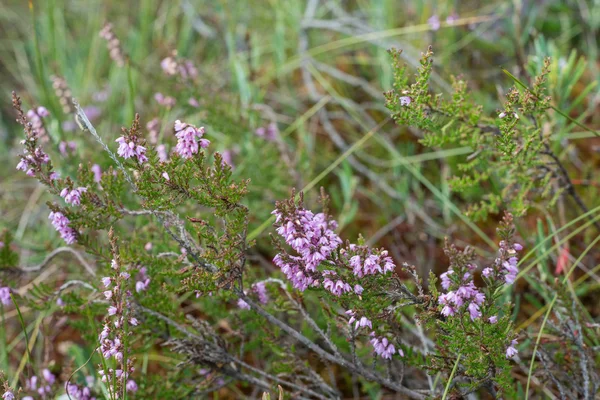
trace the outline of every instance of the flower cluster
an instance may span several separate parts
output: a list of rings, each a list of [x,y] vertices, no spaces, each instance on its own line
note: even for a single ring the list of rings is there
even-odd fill
[[[42,371],[42,376],[43,380],[39,379],[34,374],[31,378],[26,380],[26,392],[32,392],[38,394],[44,398],[50,398],[52,391],[52,386],[56,381],[55,375],[51,373],[47,368]],[[31,396],[26,396],[21,399],[24,400],[32,400],[35,399]]]
[[[517,252],[521,251],[523,248],[521,244],[517,243],[510,244],[505,241],[501,241],[499,245],[498,256],[495,260],[493,266],[485,268],[482,272],[482,275],[490,280],[503,279],[506,284],[513,284],[518,274],[518,270],[517,266],[518,262]]]
[[[22,155],[19,163],[17,164],[16,169],[26,172],[27,176],[35,177],[36,170],[40,172],[42,164],[47,164],[50,160],[49,156],[39,147],[36,147],[32,153],[26,148],[24,151],[24,155]]]
[[[446,272],[441,275],[442,283],[442,288],[449,291],[439,296],[438,301],[443,307],[441,313],[446,317],[455,315],[462,306],[466,305],[470,315],[471,321],[481,317],[480,307],[485,300],[485,295],[473,284],[473,272],[476,268],[475,265],[468,263],[465,268],[461,268],[456,271],[451,267]],[[449,290],[451,288],[455,290]]]
[[[92,396],[92,393],[90,388],[93,383],[93,378],[94,377],[87,377],[92,379],[89,381],[87,386],[80,386],[74,383],[67,383],[65,386],[66,393],[70,396],[71,399],[76,400],[96,400],[96,397]]]
[[[138,162],[142,164],[148,161],[146,154],[146,149],[143,145],[143,140],[140,135],[139,115],[137,113],[133,123],[132,128],[128,130],[124,128],[122,128],[123,135],[115,141],[120,144],[117,152],[120,156],[126,159],[136,157]]]
[[[73,188],[74,189],[65,188],[60,192],[60,196],[64,198],[67,204],[76,205],[81,205],[81,197],[82,193],[86,192],[87,188],[83,187]]]
[[[77,233],[74,229],[69,226],[70,221],[65,215],[60,212],[50,212],[49,218],[52,224],[67,244],[71,244],[76,243]]]
[[[281,248],[273,261],[287,277],[296,289],[303,291],[310,287],[322,287],[335,296],[339,297],[343,295],[361,296],[365,289],[361,284],[374,277],[384,275],[395,270],[396,266],[386,250],[375,250],[363,245],[348,244],[342,247],[342,240],[334,231],[338,224],[324,213],[316,214],[302,207],[302,193],[298,205],[292,197],[289,201],[279,202],[273,213],[276,217],[275,225],[277,232],[298,255],[291,255]],[[355,331],[366,326],[370,329],[371,342],[377,355],[384,358],[390,358],[397,350],[384,336],[377,337],[371,320],[365,315],[359,316],[355,310],[351,309],[345,312],[349,317],[349,324],[354,324]],[[317,268],[322,265],[326,267],[322,271]],[[402,351],[398,349],[398,354],[403,355]]]
[[[122,269],[119,262],[113,258],[111,264],[112,276],[102,278],[102,282],[106,290],[102,293],[110,304],[107,310],[108,316],[105,321],[103,329],[99,336],[100,345],[99,350],[106,361],[114,360],[116,367],[105,370],[101,365],[99,371],[102,381],[110,385],[112,392],[117,398],[124,384],[128,391],[136,392],[137,386],[130,376],[134,370],[132,357],[125,356],[127,335],[131,333],[126,331],[125,325],[136,326],[140,323],[137,319],[129,315],[131,307],[130,301],[131,293],[127,288],[130,277],[130,273]]]
[[[182,157],[187,159],[198,153],[199,147],[205,148],[209,146],[210,141],[201,137],[204,135],[204,127],[197,128],[190,124],[176,120],[174,127],[175,133],[178,140],[175,150]]]
[[[107,41],[107,45],[109,52],[110,56],[116,63],[119,67],[123,67],[125,64],[125,57],[118,38],[117,38],[112,29],[112,23],[106,23],[100,32],[99,36]]]
[[[394,355],[396,351],[395,347],[387,338],[383,337],[376,337],[374,332],[372,332],[371,335],[373,337],[370,341],[374,348],[375,353],[381,357],[385,359],[391,359],[393,355]],[[400,356],[404,356],[403,350],[398,349],[398,353]]]
[[[268,294],[266,290],[266,281],[261,281],[252,285],[251,289],[257,296],[261,304],[268,304],[269,300]],[[250,305],[242,299],[239,299],[237,303],[238,307],[242,309],[250,310]]]

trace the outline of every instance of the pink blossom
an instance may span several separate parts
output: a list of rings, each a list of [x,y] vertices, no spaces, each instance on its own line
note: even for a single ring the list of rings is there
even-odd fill
[[[204,135],[204,127],[197,128],[194,126],[177,120],[175,123],[175,130],[178,141],[175,150],[182,158],[190,158],[195,154],[197,154],[199,147],[206,148],[211,142],[201,137]]]
[[[70,222],[68,218],[64,216],[61,212],[51,212],[48,219],[51,219],[51,223],[60,234],[67,244],[72,244],[76,242],[76,231],[69,226]]]
[[[506,358],[511,358],[518,354],[518,350],[515,347],[518,343],[516,339],[511,341],[511,345],[506,349]]]
[[[102,176],[102,172],[101,168],[98,164],[94,164],[93,166],[92,164],[91,171],[93,172],[94,176],[94,181],[98,183],[101,181]]]

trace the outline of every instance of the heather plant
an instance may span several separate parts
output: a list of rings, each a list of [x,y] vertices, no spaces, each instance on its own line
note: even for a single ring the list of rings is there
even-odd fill
[[[545,199],[550,207],[564,194],[569,195],[584,214],[589,210],[577,193],[565,166],[553,149],[548,122],[552,119],[551,108],[560,113],[558,109],[551,106],[551,99],[547,94],[547,76],[552,71],[549,57],[538,63],[537,76],[533,79],[530,87],[508,73],[517,83],[505,94],[506,100],[494,116],[483,116],[483,108],[474,101],[468,89],[468,82],[461,76],[452,78],[452,93],[449,97],[432,93],[430,82],[433,66],[433,53],[430,47],[423,55],[414,82],[410,84],[406,66],[401,58],[401,51],[390,49],[394,72],[393,90],[386,92],[386,105],[397,123],[416,127],[424,131],[421,143],[429,147],[468,146],[473,152],[454,166],[456,174],[450,181],[450,186],[455,192],[462,193],[471,201],[467,211],[476,219],[484,219],[490,214],[496,214],[505,205],[517,215],[522,215],[539,198]],[[472,197],[482,185],[487,193],[478,198]]]
[[[12,114],[22,128],[9,164],[13,174],[35,188],[18,224],[3,231],[0,240],[0,391],[3,399],[280,398],[442,398],[592,398],[598,394],[598,327],[578,296],[595,290],[584,279],[595,276],[594,239],[576,260],[568,241],[598,219],[577,193],[555,136],[564,141],[572,120],[555,115],[570,103],[569,91],[582,75],[586,63],[560,59],[560,50],[537,40],[535,57],[529,59],[496,114],[485,114],[480,102],[485,93],[469,93],[465,77],[454,79],[450,99],[432,92],[449,86],[433,68],[431,48],[422,58],[415,84],[409,83],[405,61],[414,66],[414,57],[392,50],[394,68],[386,67],[387,33],[365,22],[362,12],[347,12],[338,2],[291,2],[285,12],[275,5],[275,25],[264,24],[276,38],[272,49],[251,32],[238,36],[246,27],[223,12],[209,21],[188,2],[163,9],[152,23],[151,2],[143,2],[137,16],[144,28],[124,31],[116,20],[98,23],[90,48],[102,54],[97,64],[84,72],[54,61],[44,66],[42,55],[54,58],[57,52],[36,47],[38,94],[12,95]],[[423,13],[415,32],[427,29],[428,42],[448,27],[470,27],[466,39],[478,33],[469,25],[498,18],[462,17],[448,4],[434,14]],[[466,220],[452,202],[461,198],[483,229],[468,221],[478,239],[454,223],[447,210]],[[317,59],[362,41],[373,46],[366,53],[356,49],[352,63]],[[533,230],[525,210],[555,207],[564,226],[555,227],[551,213]],[[373,80],[389,88],[394,71],[394,89],[385,95],[397,127],[386,126],[383,99]],[[187,24],[204,37],[202,58],[192,49]],[[433,153],[411,154],[420,148],[405,137],[407,125]],[[583,211],[570,222],[564,221],[566,195]],[[440,159],[440,171],[425,168],[418,159],[436,160],[448,153],[467,157]],[[345,37],[310,49],[313,38],[329,39],[334,31]],[[377,2],[374,21],[382,21],[391,2]],[[176,25],[178,38],[164,43],[155,39]],[[298,39],[298,55],[286,60],[289,39]],[[228,51],[212,71],[207,65],[221,47]],[[296,65],[301,73],[301,84],[284,76]],[[460,197],[445,191],[450,170],[457,176],[449,182]],[[273,51],[276,62],[272,72],[263,55]],[[525,322],[520,321],[531,303],[538,307]],[[31,212],[40,223],[25,232]],[[575,282],[567,279],[580,268],[586,272]],[[364,59],[382,67],[372,75]],[[307,108],[306,113],[294,120],[286,115]],[[430,200],[422,187],[432,190],[440,204]],[[285,29],[298,14],[297,31]],[[527,329],[541,314],[547,312],[541,324]],[[556,70],[563,66],[575,73],[568,77]],[[226,63],[231,67],[231,83],[223,72]],[[324,166],[309,184],[304,180]],[[37,199],[51,200],[36,209]],[[528,83],[527,72],[539,75]],[[361,138],[350,145],[353,132]]]

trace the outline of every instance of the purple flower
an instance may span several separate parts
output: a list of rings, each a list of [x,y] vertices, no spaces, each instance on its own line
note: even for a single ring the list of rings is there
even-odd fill
[[[94,164],[93,166],[92,164],[91,171],[93,172],[94,176],[94,181],[98,183],[101,181],[102,176],[102,172],[101,168],[98,164]]]
[[[239,299],[237,303],[237,304],[240,309],[244,309],[248,310],[250,309],[250,305],[242,299]]]
[[[388,339],[384,337],[382,338],[375,337],[374,332],[370,333],[373,337],[370,341],[374,348],[375,353],[379,356],[385,359],[391,359],[393,355],[396,351],[394,345],[388,341]]]
[[[488,318],[488,321],[492,324],[498,323],[497,322],[498,318],[496,317],[498,316],[492,316]]]
[[[439,17],[436,15],[432,15],[427,21],[433,31],[437,31],[441,26]]]
[[[56,378],[54,374],[51,373],[48,369],[44,369],[42,372],[42,375],[46,382],[51,385],[55,382]]]
[[[135,381],[130,379],[130,380],[127,381],[126,386],[126,390],[130,392],[136,392],[138,389],[138,387]]]
[[[117,152],[122,158],[128,159],[135,156],[139,163],[143,163],[148,160],[146,154],[146,148],[138,144],[133,140],[129,140],[123,136],[122,136],[115,140],[119,145]]]
[[[15,400],[15,397],[12,391],[8,390],[3,394],[2,399],[5,400]]]
[[[364,288],[360,285],[356,284],[354,287],[354,291],[357,295],[361,295],[364,290]]]
[[[10,295],[11,291],[9,287],[0,287],[0,303],[7,306],[11,304],[12,300]]]
[[[267,304],[269,300],[269,297],[266,290],[266,286],[265,282],[257,282],[259,283],[255,283],[252,287],[253,291],[256,293],[261,304]]]
[[[69,226],[70,222],[68,218],[64,216],[61,212],[51,212],[48,219],[51,219],[51,223],[60,234],[67,244],[72,244],[76,242],[76,231]]]
[[[482,275],[489,278],[491,275],[493,271],[492,268],[488,267],[482,271]]]
[[[518,344],[518,343],[516,339],[511,341],[511,345],[506,349],[506,358],[511,358],[518,354],[518,351],[514,346]]]
[[[473,321],[478,318],[480,318],[482,314],[480,310],[478,305],[476,303],[472,302],[473,303],[470,303],[468,307],[468,312],[469,310],[471,320]]]
[[[60,196],[64,198],[66,203],[68,204],[75,205],[80,205],[82,193],[87,191],[88,190],[84,187],[81,187],[70,190],[68,188],[64,188],[60,193]]]
[[[451,281],[449,277],[449,275],[453,273],[453,270],[451,269],[450,268],[447,272],[443,273],[440,275],[442,283],[441,284],[442,288],[446,290],[448,290],[452,282]]]
[[[190,158],[199,151],[199,147],[206,148],[211,142],[201,137],[205,134],[204,127],[196,128],[195,126],[176,120],[174,127],[178,141],[175,150],[182,158]]]
[[[399,98],[401,107],[402,106],[407,106],[411,104],[412,99],[408,96],[403,96]]]
[[[513,246],[514,250],[519,251],[520,251],[524,248],[523,247],[522,245],[518,243],[514,243]]]

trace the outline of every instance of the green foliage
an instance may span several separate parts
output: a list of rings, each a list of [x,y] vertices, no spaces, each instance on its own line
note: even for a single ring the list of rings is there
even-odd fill
[[[507,94],[505,103],[496,118],[484,117],[481,105],[476,104],[467,89],[467,83],[463,79],[452,77],[453,94],[447,100],[442,94],[432,95],[429,83],[433,64],[433,53],[430,48],[422,57],[414,82],[409,85],[406,69],[400,58],[401,51],[390,50],[395,74],[393,89],[386,93],[386,105],[397,123],[418,128],[425,132],[421,143],[429,147],[468,146],[473,152],[454,167],[456,175],[450,180],[450,186],[455,192],[462,193],[470,202],[468,212],[474,219],[484,219],[491,213],[496,215],[501,207],[506,207],[517,216],[523,215],[535,199],[545,198],[551,206],[569,185],[556,155],[550,149],[549,134],[543,127],[551,117],[548,112],[550,99],[546,94],[547,77],[550,72],[550,60],[546,59],[533,84],[531,89],[513,87]],[[471,196],[475,188],[484,188],[487,193],[478,199]]]

